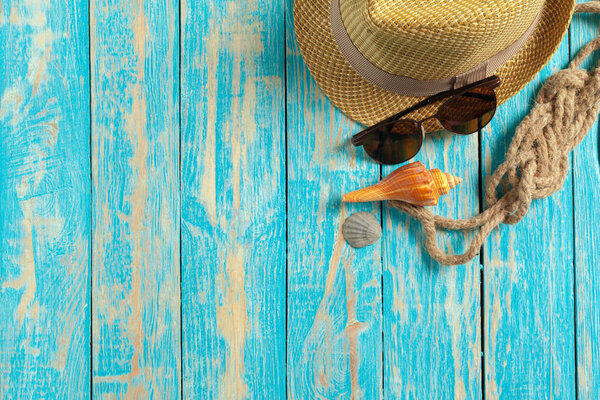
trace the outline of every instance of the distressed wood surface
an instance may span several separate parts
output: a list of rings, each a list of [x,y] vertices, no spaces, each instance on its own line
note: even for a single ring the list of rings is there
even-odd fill
[[[211,1],[182,1],[182,204],[183,398],[237,399],[254,398],[283,399],[285,395],[285,247],[286,242],[284,64],[283,2],[270,0],[245,2],[235,0]]]
[[[575,227],[575,278],[577,381],[578,399],[600,399],[600,246],[600,208],[597,203],[600,196],[600,157],[599,126],[597,122],[582,143],[575,149],[573,157],[573,167]],[[574,57],[585,44],[599,35],[600,16],[581,15],[574,18],[571,28],[571,56]],[[583,65],[584,69],[597,66],[600,61],[600,57],[597,53]]]
[[[180,348],[179,178],[178,173],[179,145],[179,85],[178,2],[174,0],[121,2],[98,0],[90,3],[91,51],[93,215],[92,321],[93,343],[93,395],[97,398],[175,398],[179,396],[181,383]]]
[[[551,198],[534,201],[528,214],[517,226],[503,225],[492,233],[484,246],[484,321],[483,328],[485,359],[485,399],[510,399],[514,398],[543,399],[553,398],[568,399],[575,398],[573,271],[573,215],[572,182],[569,178],[563,188]],[[483,131],[483,175],[488,177],[504,159],[504,154],[513,136],[516,126],[527,114],[538,90],[547,77],[567,65],[569,49],[566,36],[561,47],[548,65],[527,87],[501,107],[489,127]]]
[[[341,205],[342,193],[374,183],[394,168],[380,168],[348,140],[359,129],[328,101],[308,72],[295,41],[291,0],[211,1],[172,0],[0,1],[0,400],[26,398],[375,399],[379,398],[594,399],[600,397],[600,249],[600,212],[597,206],[600,159],[598,123],[573,155],[573,175],[557,195],[537,202],[518,226],[503,226],[492,234],[480,259],[459,267],[440,267],[425,252],[421,225],[384,204]],[[466,179],[434,211],[453,217],[472,216],[480,206],[480,183],[501,162],[517,124],[527,113],[542,82],[598,33],[600,17],[578,17],[553,61],[528,87],[500,108],[490,127],[478,136],[458,137],[442,133],[429,135],[417,160]],[[382,221],[384,236],[376,245],[355,251],[342,240],[341,222],[356,211],[369,211]],[[439,244],[459,253],[470,236],[441,234]]]
[[[88,27],[87,5],[84,1],[3,1],[0,7],[0,399],[38,398],[80,399],[89,397],[90,341],[89,277],[90,251],[89,106]]]
[[[302,59],[295,40],[292,10],[293,0],[288,0],[286,17],[287,45],[287,123],[288,195],[288,332],[287,349],[288,399],[382,398],[381,279],[380,244],[357,250],[350,248],[341,236],[341,224],[348,215],[358,211],[368,211],[380,218],[379,204],[341,205],[342,194],[379,180],[379,167],[362,155],[358,155],[350,142],[351,135],[360,129],[335,108],[316,85]]]
[[[386,398],[403,399],[422,398],[425,392],[435,399],[481,398],[480,287],[480,266],[478,258],[466,265],[455,267],[444,267],[431,258],[424,248],[425,238],[421,224],[398,210],[384,204],[383,275],[383,305],[384,369]],[[415,160],[420,160],[429,169],[437,168],[464,179],[463,183],[440,199],[440,204],[430,209],[440,215],[462,218],[473,216],[479,209],[479,147],[478,134],[460,137],[443,131],[426,136],[423,148]],[[437,242],[447,251],[462,253],[473,233],[442,233]],[[384,175],[391,173],[396,167],[385,167]]]

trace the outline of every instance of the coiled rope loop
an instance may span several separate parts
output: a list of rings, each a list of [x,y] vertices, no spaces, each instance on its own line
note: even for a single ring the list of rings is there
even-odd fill
[[[442,264],[449,265],[464,264],[477,256],[485,240],[494,229],[501,224],[515,224],[522,220],[530,208],[532,200],[549,197],[562,188],[569,170],[568,153],[582,141],[595,122],[600,110],[600,69],[589,71],[579,68],[583,61],[600,48],[600,36],[584,47],[567,68],[549,78],[539,93],[532,111],[519,125],[507,152],[505,160],[487,180],[485,198],[487,209],[476,217],[456,220],[435,215],[425,208],[397,201],[391,202],[392,206],[399,208],[422,223],[426,237],[426,248],[432,257]],[[443,252],[437,244],[438,229],[454,231],[461,230],[478,230],[465,253],[460,255]],[[577,4],[575,12],[589,12],[600,13],[600,0]],[[503,181],[508,181],[508,189],[502,197],[498,198],[497,193]]]

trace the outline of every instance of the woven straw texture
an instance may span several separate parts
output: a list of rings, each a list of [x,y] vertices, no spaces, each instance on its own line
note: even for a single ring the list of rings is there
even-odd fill
[[[508,47],[524,34],[532,24],[543,6],[544,0],[517,0],[467,1],[463,0],[445,1],[421,1],[417,7],[413,0],[390,1],[386,0],[363,0],[342,0],[340,4],[341,13],[352,42],[369,61],[389,73],[422,80],[434,80],[446,78],[460,74],[472,68]]]
[[[516,55],[496,71],[503,84],[496,91],[500,105],[522,89],[547,63],[558,47],[568,28],[574,8],[574,0],[496,0],[485,2],[478,0],[454,0],[450,2],[435,0],[341,0],[340,8],[350,36],[355,44],[371,62],[388,72],[421,80],[450,78],[484,61],[512,43],[526,31],[542,8],[541,18],[532,36]],[[351,118],[366,125],[372,125],[406,108],[422,99],[388,92],[366,81],[346,61],[337,46],[330,25],[330,0],[294,0],[295,31],[301,52],[313,77],[335,105]],[[424,118],[434,113],[438,103],[414,113],[414,119]],[[427,130],[440,129],[434,124],[428,124]]]

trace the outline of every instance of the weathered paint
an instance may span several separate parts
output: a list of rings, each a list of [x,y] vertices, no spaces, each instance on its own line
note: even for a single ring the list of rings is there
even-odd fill
[[[359,210],[380,215],[378,204],[341,206],[341,193],[378,181],[380,169],[347,141],[359,128],[333,107],[314,83],[302,61],[294,37],[291,0],[237,2],[182,1],[180,17],[178,1],[142,2],[91,1],[89,23],[87,2],[0,1],[0,354],[0,398],[89,398],[92,370],[94,396],[105,398],[211,398],[408,398],[412,397],[477,398],[485,386],[485,398],[575,398],[599,398],[600,319],[598,209],[599,154],[598,125],[573,155],[574,178],[553,198],[535,202],[529,215],[516,227],[503,226],[490,237],[484,251],[484,320],[480,331],[479,264],[440,268],[423,251],[424,238],[418,223],[384,205],[384,238],[376,245],[357,251],[346,246],[339,229],[344,217]],[[435,211],[455,217],[473,215],[477,207],[477,137],[429,136],[418,160],[466,179]],[[566,63],[569,50],[566,40],[549,67],[526,89],[501,109],[482,139],[482,174],[488,175],[501,160],[516,125],[526,113],[543,79]],[[571,30],[571,55],[597,34],[598,18],[577,16]],[[462,250],[463,235],[441,236],[447,249]],[[179,267],[183,268],[182,302],[183,319],[180,325]],[[183,87],[181,141],[179,137],[179,83]],[[183,220],[182,263],[179,255],[180,209]],[[88,51],[88,31],[91,27],[91,68]],[[483,339],[485,365],[479,359]],[[90,341],[90,320],[93,324],[93,350]]]
[[[180,369],[179,226],[179,133],[178,2],[174,0],[159,1],[135,1],[127,4],[114,1],[92,1],[90,10],[91,44],[93,223],[92,305],[93,309],[93,394],[99,398],[176,398],[180,395],[181,375]]]
[[[90,310],[89,306],[90,226],[88,30],[87,2],[82,1],[57,1],[52,3],[33,1],[10,2],[0,1],[0,322],[0,399],[35,398],[80,399],[89,397]]]
[[[383,291],[384,383],[386,398],[422,398],[425,394],[434,399],[468,399],[481,397],[480,289],[480,268],[479,259],[458,267],[443,267],[425,252],[425,238],[421,224],[399,211],[384,204]],[[439,132],[426,136],[423,148],[416,158],[429,168],[437,168],[464,179],[461,184],[441,199],[438,205],[429,209],[434,213],[455,218],[466,218],[477,214],[479,209],[478,134],[466,137]],[[447,251],[460,253],[466,249],[467,240],[474,236],[468,233],[440,233],[438,243]],[[391,173],[396,167],[384,167],[384,175]]]
[[[597,203],[600,196],[600,157],[599,126],[597,122],[584,141],[576,149],[573,156],[574,184],[573,196],[574,200],[575,242],[575,280],[577,372],[578,399],[600,399],[600,245],[600,208]],[[600,16],[582,15],[574,18],[571,30],[571,56],[574,57],[581,47],[590,41],[597,38]],[[585,68],[596,67],[600,61],[600,57],[597,54],[584,64]]]
[[[341,205],[342,194],[376,181],[379,176],[379,166],[361,155],[359,157],[348,139],[361,127],[349,121],[339,110],[334,108],[315,83],[304,64],[295,41],[292,13],[293,1],[288,0],[286,9],[287,53],[287,96],[288,222],[288,332],[287,347],[288,399],[361,398],[374,399],[382,397],[381,278],[380,243],[358,250],[351,249],[342,238],[340,226],[347,216],[358,211],[369,211],[380,217],[379,204]]]
[[[234,0],[216,1],[183,1],[181,5],[182,41],[182,222],[183,398],[233,399],[254,398],[285,399],[285,160],[284,57],[283,2],[267,0],[244,2]]]
[[[485,312],[484,321],[485,381],[486,399],[513,398],[546,399],[550,398],[571,399],[575,397],[573,278],[573,221],[572,182],[569,178],[561,191],[550,198],[534,201],[528,214],[517,226],[500,226],[485,243],[484,262],[484,298]],[[489,128],[483,134],[483,172],[486,177],[504,160],[504,154],[513,136],[516,126],[527,114],[538,90],[547,77],[567,65],[569,50],[567,37],[548,66],[523,90],[499,109]]]

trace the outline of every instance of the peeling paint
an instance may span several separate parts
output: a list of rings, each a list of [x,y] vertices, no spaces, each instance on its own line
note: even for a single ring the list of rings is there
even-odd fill
[[[359,344],[359,336],[366,326],[366,324],[362,323],[357,320],[357,294],[354,287],[354,278],[351,270],[352,260],[351,256],[344,264],[346,287],[347,324],[345,330],[349,345],[351,388],[350,399],[359,399],[363,398],[363,393],[360,387],[359,377],[360,357],[358,348]]]
[[[32,232],[32,224],[33,214],[31,202],[23,202],[22,207],[24,216],[22,222],[23,227],[22,231],[24,235],[23,240],[23,249],[20,256],[19,263],[22,269],[19,277],[14,280],[2,283],[2,288],[20,289],[24,289],[15,312],[15,317],[19,322],[19,326],[23,326],[26,314],[33,304],[36,294],[37,283],[36,280],[36,269],[34,255]]]
[[[244,286],[244,254],[242,248],[238,248],[232,253],[227,255],[225,268],[217,278],[217,284],[223,293],[222,299],[217,300],[217,324],[221,333],[228,344],[228,352],[225,364],[226,369],[220,379],[219,394],[219,399],[242,399],[246,397],[248,390],[244,374],[244,353],[248,318],[246,306],[246,298]]]
[[[3,272],[8,273],[0,279],[2,299],[10,323],[2,325],[3,351],[0,357],[0,397],[47,397],[51,391],[56,397],[65,397],[68,386],[73,397],[81,394],[80,387],[89,387],[89,375],[80,371],[89,371],[89,343],[86,332],[89,314],[85,312],[89,265],[88,253],[89,233],[88,197],[89,187],[84,160],[88,155],[87,140],[81,141],[80,132],[89,132],[88,96],[86,78],[90,72],[74,57],[87,46],[87,35],[78,34],[77,26],[68,24],[67,20],[80,19],[82,24],[88,24],[81,5],[24,0],[10,3],[10,9],[2,9],[0,40],[10,40],[3,60],[12,72],[0,85],[0,120],[3,136],[0,162],[4,167],[0,196],[2,200],[0,240],[4,254]],[[80,104],[83,109],[73,112],[71,104]],[[68,49],[65,38],[69,38]]]
[[[152,398],[168,398],[180,393],[181,373],[179,358],[180,301],[177,290],[179,283],[178,170],[177,118],[173,114],[178,107],[177,92],[173,89],[177,81],[175,61],[177,10],[175,3],[152,3],[137,1],[130,5],[91,4],[91,34],[93,113],[93,175],[95,191],[94,270],[93,285],[94,394],[99,397]]]

